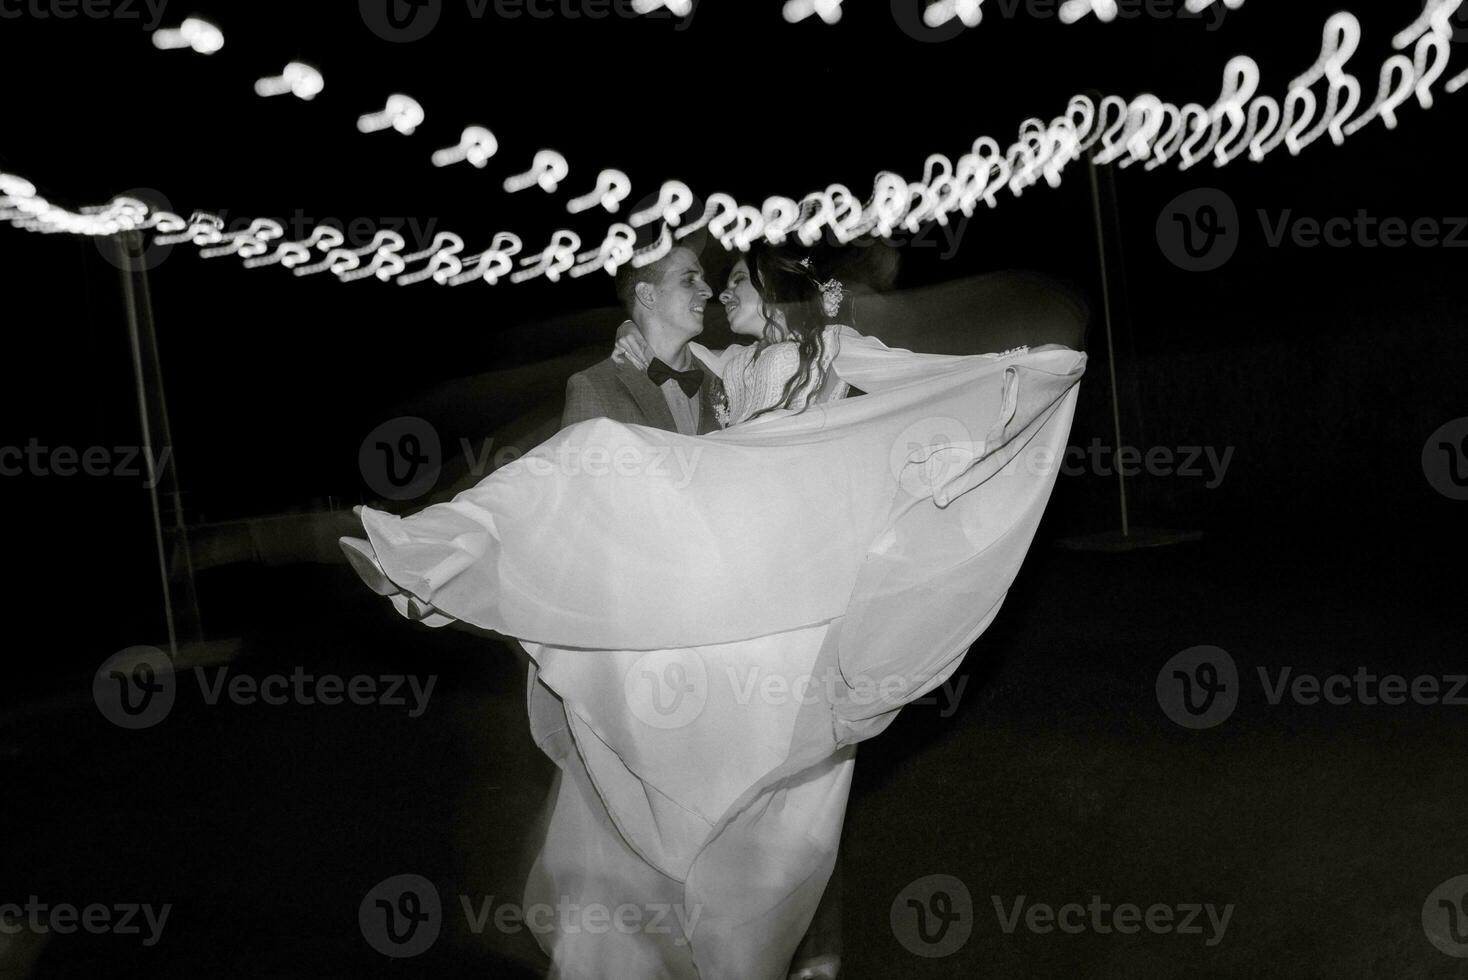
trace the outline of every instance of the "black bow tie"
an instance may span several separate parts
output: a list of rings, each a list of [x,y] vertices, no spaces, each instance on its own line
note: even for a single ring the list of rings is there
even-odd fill
[[[670,379],[676,380],[687,397],[691,398],[698,393],[704,381],[705,374],[698,366],[682,371],[677,371],[672,369],[660,359],[654,358],[647,367],[647,375],[654,384],[660,386]]]

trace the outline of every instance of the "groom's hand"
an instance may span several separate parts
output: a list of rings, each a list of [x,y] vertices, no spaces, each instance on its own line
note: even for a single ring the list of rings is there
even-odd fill
[[[645,371],[650,363],[653,356],[640,331],[632,320],[626,320],[618,328],[612,359],[616,362],[629,364],[640,371]]]

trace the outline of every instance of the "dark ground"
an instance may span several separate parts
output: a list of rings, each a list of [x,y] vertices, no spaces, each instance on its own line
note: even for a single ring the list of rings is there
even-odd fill
[[[1419,915],[1435,886],[1468,870],[1463,828],[1468,707],[1269,705],[1255,668],[1440,675],[1465,669],[1459,620],[1463,582],[1457,543],[1414,535],[1396,539],[1379,526],[1375,539],[1215,535],[1198,544],[1120,555],[1079,554],[1037,544],[999,620],[966,661],[967,686],[952,713],[943,704],[910,706],[888,732],[862,747],[844,841],[846,977],[1464,977],[1466,967],[1428,944]],[[475,635],[414,627],[362,590],[344,567],[217,569],[201,581],[212,633],[244,640],[231,672],[416,673],[440,678],[423,717],[381,706],[208,706],[189,677],[170,716],[151,730],[123,732],[100,717],[85,677],[0,730],[0,779],[8,790],[6,837],[24,847],[3,878],[10,896],[38,895],[53,903],[171,902],[175,908],[158,945],[145,950],[137,937],[54,936],[40,948],[33,977],[187,977],[536,976],[537,951],[527,934],[471,933],[453,895],[517,903],[523,875],[522,842],[538,810],[550,768],[527,738],[519,660]],[[993,902],[1088,903],[1094,894],[1107,903],[1236,905],[1222,941],[1209,948],[1205,935],[1005,933]],[[383,877],[421,873],[445,896],[447,926],[434,948],[416,959],[388,960],[366,946],[355,919],[359,901]],[[1172,654],[1202,643],[1227,649],[1243,676],[1238,710],[1218,728],[1191,732],[1160,711],[1153,683]],[[951,956],[923,959],[905,949],[888,918],[893,901],[911,881],[934,873],[957,877],[970,892],[972,936]]]

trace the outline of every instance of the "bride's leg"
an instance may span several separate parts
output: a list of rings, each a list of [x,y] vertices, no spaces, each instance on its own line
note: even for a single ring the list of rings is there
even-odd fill
[[[838,850],[831,876],[809,927],[792,961],[789,980],[815,980],[819,978],[833,978],[838,977],[842,950],[841,914],[842,910],[841,890],[842,882],[841,852]]]

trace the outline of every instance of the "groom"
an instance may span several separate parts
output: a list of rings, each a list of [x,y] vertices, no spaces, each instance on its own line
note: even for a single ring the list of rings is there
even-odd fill
[[[655,262],[636,269],[630,262],[619,269],[616,281],[618,297],[655,356],[644,372],[610,357],[569,378],[561,428],[592,418],[604,418],[697,436],[717,430],[710,378],[687,345],[703,331],[705,306],[713,295],[696,252],[686,247],[677,247]]]

